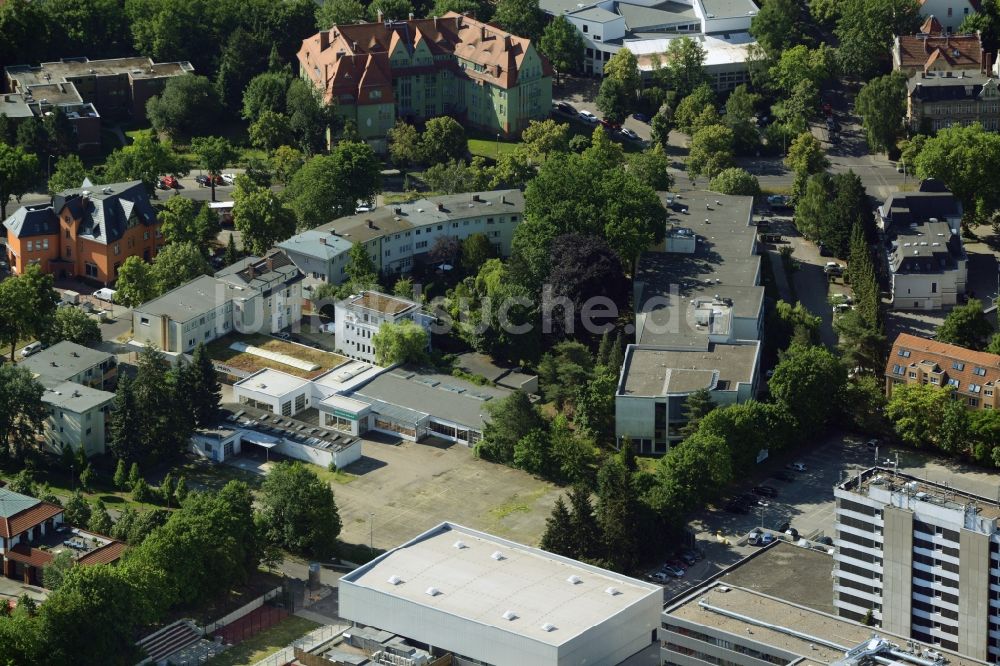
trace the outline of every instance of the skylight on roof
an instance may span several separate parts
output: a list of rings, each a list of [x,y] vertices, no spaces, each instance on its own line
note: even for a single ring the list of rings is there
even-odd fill
[[[434,597],[439,595],[442,593],[435,587],[428,587],[425,592],[428,595]]]
[[[515,612],[511,610],[506,610],[502,615],[503,619],[510,621],[514,620],[518,617]]]
[[[567,578],[567,582],[573,585],[576,585],[582,583],[582,579],[579,576],[575,575],[571,575],[571,576]]]
[[[498,551],[495,551],[491,554],[491,558],[496,561],[501,561],[507,558],[505,556],[502,552]]]

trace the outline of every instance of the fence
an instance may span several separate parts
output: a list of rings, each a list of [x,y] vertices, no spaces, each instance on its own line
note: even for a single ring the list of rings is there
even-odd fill
[[[338,636],[348,627],[344,625],[325,625],[314,630],[302,637],[294,641],[290,645],[276,653],[258,662],[253,666],[285,666],[295,659],[295,649],[308,652]]]
[[[267,601],[280,595],[282,591],[282,587],[277,587],[216,621],[206,625],[202,629],[203,635],[207,635],[240,619],[262,606]]]

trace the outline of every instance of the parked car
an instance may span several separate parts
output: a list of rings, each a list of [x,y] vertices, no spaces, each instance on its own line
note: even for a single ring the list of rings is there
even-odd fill
[[[686,572],[683,568],[674,566],[669,564],[666,564],[660,569],[665,573],[676,578],[680,578],[684,576]]]
[[[839,303],[832,306],[832,310],[834,314],[841,314],[848,311],[852,309],[852,305],[845,303]]]
[[[224,173],[220,176],[223,182],[228,185],[233,185],[235,182],[235,174],[229,173]]]
[[[775,531],[778,532],[783,533],[790,529],[790,522],[783,519],[775,524]]]
[[[166,184],[165,179],[162,178],[157,180],[156,187],[161,190],[166,190],[171,188]]]
[[[44,345],[39,341],[35,341],[25,346],[20,352],[20,357],[25,358],[34,354],[43,349]]]
[[[204,186],[208,186],[211,184],[211,180],[209,176],[203,174],[195,177],[195,181],[200,185]]]
[[[762,534],[759,545],[761,546],[765,546],[775,541],[775,536],[768,532]]]
[[[666,583],[669,579],[669,575],[661,571],[657,571],[649,575],[648,577],[650,581],[660,583]]]
[[[824,243],[819,243],[818,247],[820,256],[829,257],[833,256],[832,252]]]
[[[773,498],[777,497],[778,493],[777,489],[771,486],[762,485],[760,486],[755,486],[753,489],[753,493],[760,496],[764,497]]]
[[[797,542],[799,538],[799,534],[796,528],[790,528],[784,533],[789,536],[793,542]]]
[[[175,189],[179,187],[179,182],[175,176],[171,175],[168,175],[163,177],[162,181],[167,189]]]
[[[621,128],[620,132],[622,136],[630,140],[636,141],[640,140],[638,134],[634,131],[628,128]]]
[[[844,268],[839,264],[835,262],[827,262],[824,268],[824,272],[829,276],[839,276],[843,275]]]
[[[109,303],[113,303],[116,294],[116,290],[109,288],[101,288],[92,293],[93,297],[99,300],[105,301]]]
[[[748,544],[754,546],[761,545],[761,541],[763,536],[762,532],[756,529],[749,533],[748,540]]]
[[[586,110],[582,110],[578,112],[578,117],[582,120],[589,123],[596,124],[598,120],[597,116],[591,112]]]
[[[274,337],[284,340],[289,341],[293,338],[289,333],[282,331],[278,331],[280,332],[274,333]]]
[[[676,569],[680,569],[686,572],[688,566],[680,559],[673,559],[675,560],[670,560],[667,564],[672,567]]]
[[[770,195],[767,198],[767,203],[773,207],[777,207],[779,208],[788,206],[790,201],[789,197],[782,195]]]
[[[571,105],[565,102],[553,102],[552,107],[553,107],[553,111],[568,115],[572,115],[576,114],[575,108]]]
[[[645,123],[650,123],[650,118],[646,114],[640,113],[633,113],[632,118],[638,121]]]
[[[806,465],[800,462],[795,462],[787,465],[787,468],[793,471],[799,472],[803,472],[807,471]]]
[[[823,536],[816,539],[816,542],[828,546],[833,546],[834,544],[832,537],[828,536]]]
[[[691,551],[682,551],[679,555],[680,559],[687,565],[690,566],[696,563],[698,560],[697,556]]]

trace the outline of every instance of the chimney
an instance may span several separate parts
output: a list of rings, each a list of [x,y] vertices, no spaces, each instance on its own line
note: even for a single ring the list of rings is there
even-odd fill
[[[507,52],[511,50],[511,39],[510,35],[505,35],[504,38],[504,51]]]
[[[328,31],[323,31],[319,33],[320,41],[320,51],[326,50],[330,45],[330,35]]]
[[[487,30],[485,25],[484,25],[482,26],[481,27],[481,41],[486,41],[488,36]]]
[[[501,195],[501,202],[502,204],[506,204],[507,202],[506,197],[505,195]]]
[[[358,49],[358,45],[357,41],[352,41],[352,52],[357,53]]]
[[[381,9],[377,9],[377,22],[382,24],[383,20],[383,13]]]
[[[367,224],[367,226],[369,229],[373,229],[374,228],[374,224],[372,220],[368,219],[370,220],[366,220]]]
[[[433,16],[434,28],[437,29],[438,27],[438,18],[435,14],[435,16]]]
[[[408,19],[409,21],[413,21],[414,19],[414,14],[413,12],[409,12],[408,15]]]
[[[255,271],[254,266],[251,262],[247,267],[247,271],[248,279],[253,279],[255,276]]]
[[[438,203],[437,206],[437,210],[440,211],[444,211],[444,204],[442,203]]]
[[[479,194],[473,194],[472,199],[473,202],[480,202],[481,200],[481,198]]]
[[[327,238],[325,237],[321,237],[319,240],[320,243],[324,245],[328,244],[327,243]]]
[[[273,265],[273,255],[270,255],[266,257],[266,262],[267,268],[269,272],[272,272],[274,268]]]

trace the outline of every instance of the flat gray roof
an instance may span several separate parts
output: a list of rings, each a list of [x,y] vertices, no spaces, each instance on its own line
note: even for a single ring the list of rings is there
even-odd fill
[[[722,584],[737,586],[811,608],[821,612],[836,614],[836,608],[833,603],[832,574],[834,563],[833,557],[827,551],[797,546],[782,539],[756,556],[741,563],[722,576],[719,580]]]
[[[326,261],[349,251],[353,244],[351,241],[330,232],[313,229],[305,231],[277,244],[276,247],[286,251]]]
[[[336,234],[351,242],[367,242],[375,238],[428,225],[476,217],[492,212],[498,215],[522,214],[524,210],[524,198],[521,190],[498,190],[492,191],[424,198],[408,203],[383,206],[369,212],[343,217],[318,227],[318,231]]]
[[[175,321],[184,322],[209,312],[232,298],[242,299],[249,298],[257,294],[255,290],[247,288],[238,289],[212,276],[204,275],[172,290],[134,309],[136,313],[158,316],[166,316]]]
[[[82,372],[115,357],[110,353],[86,347],[70,341],[61,341],[21,361],[20,365],[33,374],[55,380],[64,381]]]
[[[628,348],[618,396],[657,397],[673,394],[686,394],[700,389],[735,390],[738,383],[752,383],[760,342],[753,341],[733,344],[709,343],[702,349],[681,349],[649,348],[632,345]]]
[[[452,376],[403,367],[379,375],[358,390],[356,396],[366,399],[380,401],[479,430],[483,428],[487,404],[494,400],[502,399],[510,394],[510,390],[489,386],[481,386]]]
[[[692,6],[676,2],[668,1],[651,6],[646,6],[621,2],[617,3],[617,11],[625,18],[626,24],[631,31],[640,31],[646,28],[679,23],[701,23]]]
[[[134,56],[122,58],[101,60],[90,60],[84,57],[76,58],[66,58],[59,61],[43,63],[37,66],[25,65],[17,65],[4,68],[9,78],[18,82],[19,86],[35,85],[81,77],[100,76],[127,75],[131,78],[155,78],[176,76],[192,72],[194,68],[189,61],[155,63],[148,57]]]
[[[0,94],[0,115],[4,115],[10,118],[21,118],[33,116],[33,112],[21,94],[13,93]]]
[[[663,595],[660,587],[488,534],[450,523],[443,523],[344,576],[340,583],[376,590],[411,604],[433,608],[449,615],[490,626],[546,645],[561,646],[590,628],[610,620],[626,609],[654,595]],[[517,617],[508,620],[502,616],[509,610]],[[431,587],[439,592],[433,596],[426,592]],[[552,624],[551,632],[542,626]]]
[[[46,389],[42,397],[43,402],[59,408],[77,413],[82,413],[111,402],[116,397],[114,393],[93,388],[74,382],[49,380],[44,378],[40,381]]]
[[[579,10],[596,5],[596,1],[588,0],[540,0],[540,8],[545,12],[554,15],[558,15],[570,13]]]
[[[757,5],[751,0],[701,0],[708,18],[731,18],[754,15],[759,11]]]
[[[584,20],[596,22],[605,23],[610,21],[619,20],[620,16],[603,8],[595,6],[571,13],[573,16]]]

